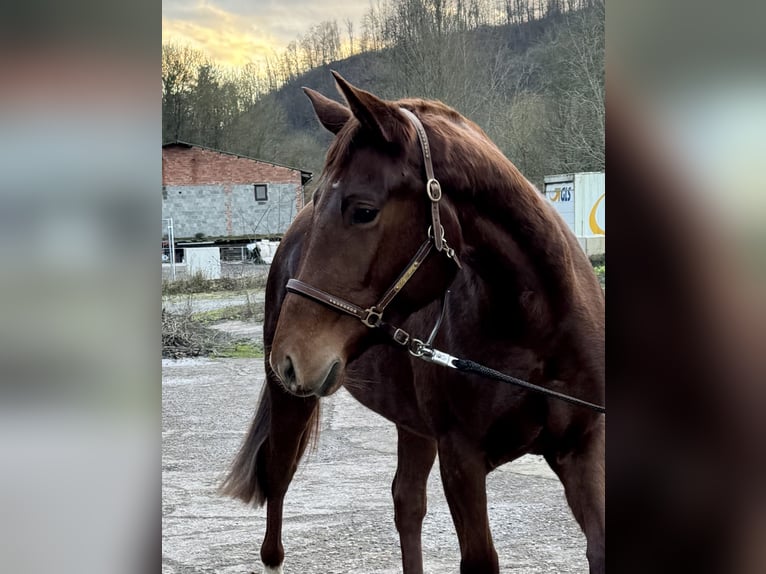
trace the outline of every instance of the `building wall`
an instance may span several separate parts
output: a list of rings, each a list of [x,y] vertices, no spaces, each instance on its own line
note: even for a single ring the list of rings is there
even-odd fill
[[[210,237],[284,233],[302,205],[301,171],[195,147],[169,146],[163,149],[163,218],[173,217],[176,238],[190,238],[200,233]],[[268,187],[268,201],[255,202],[254,183],[266,183]]]
[[[172,217],[176,238],[192,238],[199,232],[209,237],[278,234],[284,233],[297,213],[295,202],[295,184],[268,184],[268,202],[255,202],[253,184],[220,184],[216,185],[190,185],[180,186],[166,185],[165,190],[167,199],[163,200],[162,218]]]

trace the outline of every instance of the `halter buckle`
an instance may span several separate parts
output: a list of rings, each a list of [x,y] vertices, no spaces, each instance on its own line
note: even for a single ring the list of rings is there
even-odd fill
[[[438,181],[434,178],[429,178],[426,184],[426,190],[429,197],[432,202],[436,202],[440,201],[442,197],[442,193],[440,185]]]
[[[360,319],[363,324],[370,328],[375,328],[379,326],[382,318],[382,312],[380,312],[374,307],[370,307],[372,308],[365,309],[365,316]]]
[[[397,343],[403,346],[407,345],[410,339],[410,335],[405,331],[398,327],[392,336],[392,339]]]

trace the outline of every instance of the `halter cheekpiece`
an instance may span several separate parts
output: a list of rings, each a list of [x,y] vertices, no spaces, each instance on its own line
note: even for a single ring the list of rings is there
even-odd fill
[[[288,292],[298,294],[339,311],[357,318],[367,327],[381,329],[396,343],[405,346],[411,343],[410,350],[415,355],[422,349],[423,342],[416,339],[410,340],[410,335],[405,331],[383,321],[383,313],[388,306],[421,266],[434,248],[454,261],[457,266],[461,268],[457,255],[447,242],[444,229],[441,223],[439,206],[443,196],[440,184],[434,175],[430,147],[425,129],[415,114],[404,108],[398,109],[410,120],[416,130],[422,153],[426,179],[426,192],[431,204],[431,224],[426,233],[426,238],[408,264],[375,305],[367,308],[363,308],[338,296],[326,292],[297,279],[289,279],[286,286]]]

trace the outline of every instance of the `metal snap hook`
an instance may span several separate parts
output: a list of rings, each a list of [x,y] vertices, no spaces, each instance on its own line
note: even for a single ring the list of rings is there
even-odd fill
[[[415,357],[421,357],[425,354],[426,346],[422,340],[416,338],[412,338],[410,344],[408,351],[411,355]]]

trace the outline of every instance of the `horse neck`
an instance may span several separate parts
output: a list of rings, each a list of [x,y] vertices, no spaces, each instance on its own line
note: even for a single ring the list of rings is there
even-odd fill
[[[462,233],[463,247],[468,263],[480,277],[488,281],[505,282],[501,287],[506,288],[511,284],[519,291],[537,291],[548,292],[549,298],[569,307],[568,296],[576,279],[573,268],[579,265],[576,240],[563,221],[546,204],[545,200],[498,149],[484,140],[483,154],[477,154],[473,142],[453,147],[450,154],[455,160],[443,166],[443,184],[450,198],[455,204]],[[471,158],[467,167],[465,158]]]

